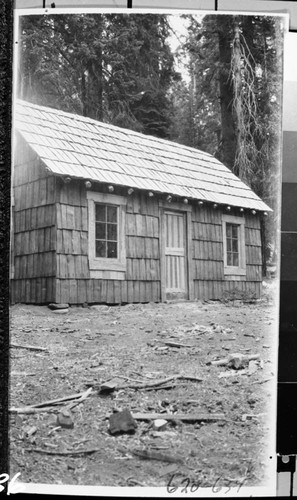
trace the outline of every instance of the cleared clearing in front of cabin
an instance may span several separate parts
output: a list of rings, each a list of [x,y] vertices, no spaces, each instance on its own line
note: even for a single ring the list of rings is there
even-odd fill
[[[274,414],[278,312],[275,303],[276,287],[274,283],[265,283],[263,298],[259,301],[194,302],[134,304],[119,306],[70,307],[66,314],[53,312],[46,306],[16,305],[11,307],[10,406],[16,409],[83,392],[93,387],[87,398],[71,409],[74,428],[57,428],[57,414],[69,401],[35,413],[10,412],[10,475],[20,472],[22,482],[82,485],[163,487],[175,485],[182,489],[187,483],[187,479],[204,487],[214,487],[269,486],[269,456],[274,452],[275,420]],[[134,434],[110,435],[109,418],[112,412],[126,408],[132,413],[158,413],[164,418],[171,415],[163,431],[153,429],[153,420],[137,420],[137,428]],[[225,358],[231,353],[260,356],[241,370],[208,363]],[[127,386],[153,383],[174,375],[196,377],[202,381],[179,378],[159,387],[133,388]],[[99,391],[102,383],[112,379],[116,390],[105,394]],[[174,419],[176,414],[193,416],[193,421]],[[21,346],[38,346],[47,349],[38,351]],[[218,414],[225,417],[216,421],[206,419]]]

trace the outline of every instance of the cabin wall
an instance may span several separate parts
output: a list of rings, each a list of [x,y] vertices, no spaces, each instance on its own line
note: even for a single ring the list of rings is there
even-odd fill
[[[245,222],[246,275],[247,276],[224,276],[224,256],[222,226],[222,217],[223,213],[219,208],[214,209],[210,206],[204,205],[203,207],[195,206],[192,207],[192,249],[193,265],[192,263],[194,286],[194,297],[197,299],[219,299],[225,296],[226,298],[233,293],[239,297],[246,295],[253,295],[257,298],[260,296],[262,279],[262,263],[261,240],[260,221],[259,216],[246,213],[244,214]],[[240,215],[234,209],[231,214]]]
[[[57,266],[56,301],[77,304],[86,302],[91,303],[116,303],[160,301],[160,262],[159,239],[159,214],[158,201],[141,194],[135,194],[127,198],[126,215],[126,235],[125,239],[126,251],[126,268],[125,279],[95,279],[90,277],[88,258],[88,217],[86,191],[83,182],[72,180],[68,185],[60,181],[57,186],[57,246],[56,250]],[[126,196],[126,192],[118,189],[115,194]]]
[[[83,182],[72,180],[68,185],[58,179],[57,184],[57,232],[56,261],[57,276],[56,287],[56,302],[67,302],[72,304],[91,303],[121,303],[161,301],[160,209],[158,197],[149,197],[144,193],[134,193],[127,197],[126,216],[126,266],[125,279],[95,279],[90,276],[88,256],[88,214],[86,190]],[[193,299],[219,299],[234,293],[240,297],[246,295],[260,296],[262,275],[260,220],[258,216],[245,214],[246,276],[225,276],[222,225],[222,211],[205,205],[203,207],[192,205],[191,252],[192,257]],[[117,189],[115,195],[126,196],[125,189]],[[240,215],[233,210],[233,214]]]
[[[55,249],[56,245],[55,210],[55,178],[47,173],[39,158],[32,151],[19,135],[16,140],[14,169],[12,182],[14,187],[13,193],[12,220],[13,232],[12,236],[11,273],[12,280],[11,287],[11,302],[37,303],[52,302],[55,297],[55,280],[56,268]]]
[[[87,191],[82,180],[72,180],[67,184],[60,178],[49,175],[41,161],[24,141],[18,136],[15,158],[15,166],[13,174],[14,192],[13,218],[12,273],[11,302],[46,303],[52,302],[76,304],[91,303],[116,303],[158,302],[165,298],[161,295],[162,259],[161,220],[163,203],[158,196],[150,197],[145,193],[134,192],[131,196],[127,196],[127,189],[117,187],[114,194],[126,197],[125,232],[126,268],[124,276],[106,272],[103,278],[94,278],[90,273],[89,264]],[[191,257],[189,282],[190,298],[200,300],[236,296],[260,296],[262,276],[260,216],[245,213],[246,276],[225,276],[222,222],[223,211],[207,205],[188,204],[190,238],[188,242],[189,253]],[[107,192],[105,186],[94,186],[91,191]],[[232,215],[241,215],[232,208]]]

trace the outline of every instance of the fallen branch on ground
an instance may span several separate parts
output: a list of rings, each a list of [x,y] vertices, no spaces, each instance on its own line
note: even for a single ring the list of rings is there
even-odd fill
[[[10,343],[10,347],[18,348],[22,348],[30,350],[43,351],[49,352],[47,348],[45,348],[37,346],[26,345],[13,343]]]
[[[195,381],[199,382],[203,381],[203,379],[198,377],[187,375],[180,375],[176,377],[176,379],[187,380]]]
[[[226,420],[225,414],[202,414],[198,413],[188,414],[183,414],[153,413],[132,413],[133,418],[136,420],[151,420],[162,419],[169,420],[192,421],[209,421]]]
[[[120,378],[133,382],[140,383],[144,382],[143,381],[138,379],[133,379],[129,377],[121,375],[115,375],[113,378],[113,379]]]
[[[29,406],[27,407],[20,407],[22,408],[11,407],[9,410],[10,413],[23,414],[32,414],[45,412],[50,413],[56,413],[60,411],[60,409],[58,407],[54,408],[55,407],[50,407],[34,408]]]
[[[185,344],[179,343],[171,341],[160,341],[164,344],[170,347],[178,347],[176,348],[184,347],[189,348],[193,348],[196,346]]]
[[[10,374],[12,376],[21,376],[25,378],[25,377],[32,376],[36,376],[36,373],[34,372],[30,372],[30,373],[15,371],[11,371]]]
[[[118,386],[116,389],[132,388],[137,389],[143,389],[148,388],[155,387],[166,384],[169,382],[176,380],[190,380],[200,382],[204,379],[193,376],[181,375],[175,375],[164,379],[160,380],[143,384],[136,385],[132,385],[126,384],[127,385]]]
[[[237,355],[234,354],[229,354],[231,355],[227,357],[229,358],[224,358],[219,360],[211,361],[209,364],[216,366],[224,366],[228,364],[232,359],[232,358]],[[241,359],[249,361],[254,360],[260,359],[260,354],[250,355],[244,355],[242,354],[240,355]]]
[[[109,392],[117,390],[130,389],[128,388],[135,389],[156,389],[170,388],[169,382],[180,380],[189,380],[198,382],[202,382],[203,379],[195,376],[187,375],[175,375],[165,379],[157,380],[145,383],[135,384],[128,384],[118,385],[113,381],[118,377],[116,376],[110,381],[105,382],[101,384],[97,382],[87,382],[84,384],[88,387],[92,387],[100,392],[106,391],[107,388]],[[172,388],[176,385],[172,384]]]
[[[273,378],[275,377],[272,377],[270,378],[258,381],[251,382],[251,385],[258,384],[262,384],[268,382],[275,379]]]
[[[151,387],[147,387],[146,390],[148,391],[165,390],[172,389],[176,387],[176,384],[173,380],[172,382],[165,385]]]
[[[19,408],[12,407],[9,411],[12,413],[25,414],[36,413],[44,411],[49,411],[53,410],[52,407],[71,400],[77,399],[78,400],[71,404],[67,406],[72,408],[87,398],[92,391],[92,388],[90,388],[85,391],[80,393],[53,400],[51,400],[41,403],[33,405],[29,405],[25,407]]]
[[[115,386],[113,390],[120,390],[129,388],[134,389],[141,389],[152,388],[160,386],[165,384],[165,385],[172,381],[179,380],[191,380],[199,382],[203,381],[203,379],[194,376],[180,375],[174,375],[176,376],[172,376],[165,379],[150,382],[142,384],[124,384],[119,386]]]
[[[81,397],[74,402],[66,406],[66,409],[71,410],[69,409],[73,409],[76,406],[82,402],[90,395],[92,391],[92,387],[91,387],[86,391],[85,391]]]
[[[66,396],[61,398],[53,399],[55,400],[50,400],[45,402],[32,405],[29,405],[30,407],[35,408],[40,408],[44,406],[48,406],[55,405],[68,401],[75,399],[81,398],[81,397],[85,396],[85,394],[90,392],[89,388],[88,390],[81,393],[79,393],[72,395]]]
[[[218,376],[218,378],[225,378],[234,377],[242,375],[247,375],[250,373],[247,370],[243,369],[244,370],[240,370],[232,372],[221,372]]]
[[[172,463],[176,463],[177,462],[182,463],[183,461],[181,457],[179,457],[163,453],[158,452],[158,451],[146,449],[142,450],[143,449],[134,449],[118,448],[121,452],[125,453],[129,453],[137,456],[144,459],[150,459],[168,462]]]
[[[69,455],[88,454],[95,453],[103,450],[101,449],[103,448],[97,448],[86,450],[75,450],[62,452],[56,451],[51,451],[39,448],[25,448],[25,451],[29,452],[33,452],[46,454],[51,455],[57,455],[64,456]]]

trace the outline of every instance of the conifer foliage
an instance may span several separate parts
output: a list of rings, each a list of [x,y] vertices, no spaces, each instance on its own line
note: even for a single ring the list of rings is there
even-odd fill
[[[167,94],[172,82],[177,76],[174,67],[174,57],[168,44],[168,24],[166,16],[149,14],[143,15],[107,14],[81,14],[77,15],[27,16],[22,18],[21,27],[19,86],[19,96],[33,102],[75,112],[93,118],[161,137],[168,137],[170,121],[170,101]]]

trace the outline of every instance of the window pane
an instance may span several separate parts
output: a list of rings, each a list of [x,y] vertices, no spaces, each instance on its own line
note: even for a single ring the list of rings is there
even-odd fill
[[[232,251],[234,252],[238,252],[238,240],[234,239],[232,241]]]
[[[95,238],[98,239],[106,239],[106,224],[104,223],[96,222],[96,234]]]
[[[106,243],[107,242],[103,241],[96,240],[96,257],[106,257]]]
[[[239,257],[237,253],[234,253],[233,256],[233,265],[235,266],[239,266]]]
[[[107,240],[117,241],[117,225],[115,224],[107,224]]]
[[[117,258],[117,243],[115,242],[107,242],[107,257],[110,258]]]
[[[226,230],[227,238],[231,238],[232,234],[232,225],[228,223],[226,223]]]
[[[116,223],[117,221],[117,207],[115,206],[107,206],[107,220],[108,222],[112,222]]]
[[[95,211],[96,211],[95,215],[96,221],[106,221],[106,206],[107,205],[97,204],[95,206]]]
[[[232,265],[232,253],[227,253],[227,265],[230,266]]]
[[[232,241],[231,239],[227,239],[227,252],[230,252],[232,249]]]
[[[232,237],[237,239],[238,237],[238,226],[233,224],[232,227]]]

